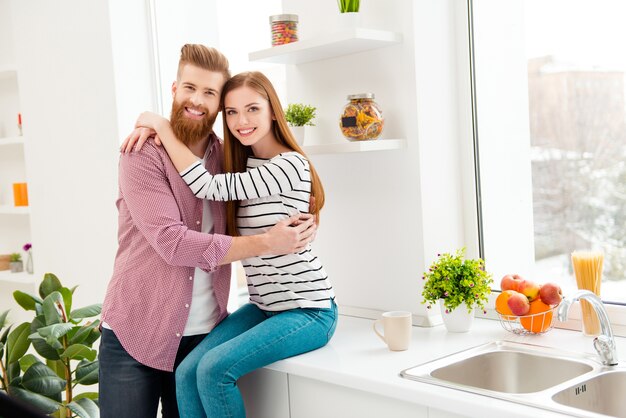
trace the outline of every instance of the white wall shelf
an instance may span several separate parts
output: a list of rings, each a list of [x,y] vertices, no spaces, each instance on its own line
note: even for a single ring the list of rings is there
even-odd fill
[[[18,136],[16,137],[0,137],[0,146],[23,145],[24,144],[24,140],[22,136]]]
[[[17,207],[5,205],[0,205],[0,216],[1,214],[12,215],[29,215],[30,213],[30,207],[26,206]]]
[[[30,274],[26,272],[14,273],[10,272],[10,270],[2,270],[0,273],[0,282],[11,283],[18,283],[31,284],[35,282],[35,278],[33,274]]]
[[[11,65],[4,64],[0,64],[0,79],[11,77],[14,77],[17,73],[17,71],[15,67]]]
[[[389,46],[402,42],[402,34],[396,32],[359,28],[354,28],[324,35],[313,39],[300,40],[296,42],[249,53],[249,60],[287,64],[298,64],[332,58]]]
[[[308,155],[321,154],[330,154],[341,153],[360,152],[371,151],[394,150],[406,148],[406,139],[380,139],[378,140],[368,140],[351,142],[347,141],[340,143],[309,145],[304,145],[304,150]]]

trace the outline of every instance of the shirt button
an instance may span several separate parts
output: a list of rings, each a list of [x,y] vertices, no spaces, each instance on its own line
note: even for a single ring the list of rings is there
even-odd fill
[[[189,279],[190,281],[193,280],[193,276],[190,276]]]
[[[180,333],[176,333],[176,337],[180,337]]]
[[[185,304],[185,307],[188,308],[189,308],[189,304]]]
[[[199,225],[200,225],[201,221],[196,221],[196,224]]]

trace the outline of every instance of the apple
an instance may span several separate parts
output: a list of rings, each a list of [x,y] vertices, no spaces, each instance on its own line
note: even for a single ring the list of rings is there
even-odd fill
[[[518,291],[518,289],[519,283],[523,280],[520,275],[514,274],[516,275],[506,274],[501,280],[500,287],[502,291],[510,290],[517,291]]]
[[[523,279],[518,285],[518,292],[526,296],[530,302],[534,301],[539,295],[540,290],[540,286],[531,280],[527,280]]]
[[[561,302],[562,298],[562,291],[559,285],[550,282],[542,285],[539,292],[539,296],[542,302],[548,305],[555,305]]]
[[[526,296],[518,292],[514,292],[507,300],[507,304],[512,313],[517,316],[522,316],[527,314],[530,308],[530,302]]]

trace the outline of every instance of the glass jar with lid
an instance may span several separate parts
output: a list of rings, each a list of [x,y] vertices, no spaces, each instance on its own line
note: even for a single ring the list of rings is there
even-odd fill
[[[298,41],[298,16],[294,14],[282,14],[280,15],[274,15],[269,18],[271,27],[272,39],[272,46],[276,46],[291,43]]]
[[[373,93],[360,93],[346,96],[349,101],[345,106],[339,122],[342,133],[347,140],[369,140],[376,139],[381,135],[384,124],[384,119],[382,115],[382,111],[379,106],[374,100],[375,96]]]

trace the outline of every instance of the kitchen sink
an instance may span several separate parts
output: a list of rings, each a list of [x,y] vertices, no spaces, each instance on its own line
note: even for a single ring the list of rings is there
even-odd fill
[[[472,393],[562,413],[572,416],[587,417],[591,414],[600,414],[619,417],[626,417],[626,370],[623,366],[603,366],[596,356],[578,353],[573,353],[537,345],[504,341],[494,341],[403,370],[400,375],[404,378]]]
[[[626,392],[626,370],[620,370],[618,371],[607,371],[575,384],[555,394],[552,399],[559,404],[596,413],[619,417],[626,417],[626,399],[624,395]]]
[[[401,375],[406,378],[440,385],[471,392],[481,393],[490,392],[514,394],[539,392],[594,370],[591,360],[579,355],[563,356],[562,352],[545,347],[502,341],[496,341],[458,353],[402,371]]]

